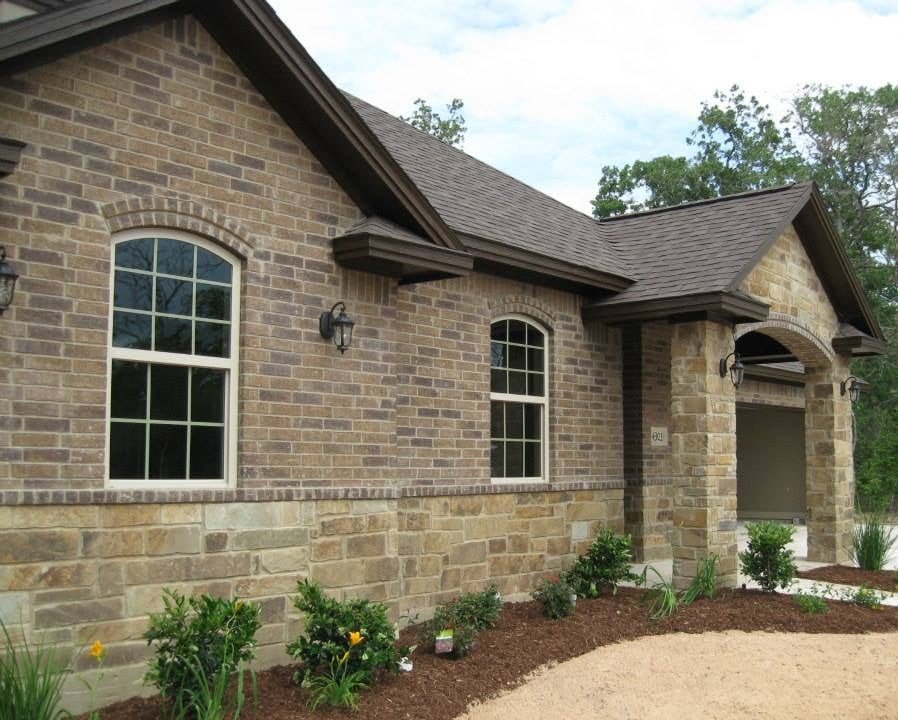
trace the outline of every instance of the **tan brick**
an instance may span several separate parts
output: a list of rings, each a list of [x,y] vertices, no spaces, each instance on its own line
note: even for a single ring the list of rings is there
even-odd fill
[[[463,565],[475,563],[484,562],[486,558],[487,543],[483,541],[474,541],[454,545],[450,548],[449,557],[449,561],[450,565]]]

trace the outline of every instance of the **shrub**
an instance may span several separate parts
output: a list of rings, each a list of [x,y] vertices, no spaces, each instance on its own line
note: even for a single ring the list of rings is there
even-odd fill
[[[55,720],[72,716],[60,707],[62,687],[69,670],[69,663],[62,661],[53,645],[41,645],[31,646],[26,642],[20,647],[15,646],[5,625],[0,621],[2,633],[2,653],[0,657],[0,720]]]
[[[891,549],[896,541],[892,528],[885,525],[878,514],[868,514],[862,523],[855,525],[852,538],[854,559],[860,568],[867,570],[882,570]]]
[[[501,598],[496,585],[491,585],[483,591],[466,593],[459,596],[454,602],[453,614],[457,621],[470,626],[477,630],[494,627],[500,618],[502,609]]]
[[[605,587],[610,587],[615,594],[619,583],[625,580],[635,580],[639,578],[630,571],[632,556],[631,539],[629,535],[616,536],[609,528],[600,532],[585,553],[577,558],[574,565],[563,575],[579,597],[597,597]]]
[[[165,589],[163,597],[164,609],[160,614],[150,614],[150,627],[143,635],[149,644],[156,643],[155,655],[149,662],[150,667],[144,681],[155,685],[168,703],[172,716],[195,713],[197,709],[196,701],[203,693],[203,681],[212,682],[223,675],[225,685],[242,664],[251,661],[255,654],[255,634],[260,626],[260,606],[256,603],[239,600],[228,600],[208,595],[185,597],[176,591]]]
[[[681,602],[687,605],[692,603],[698,598],[702,596],[712,599],[715,597],[717,588],[717,566],[719,561],[719,557],[712,553],[701,561],[699,563],[696,574],[691,584],[683,593],[681,598]]]
[[[315,675],[340,672],[341,676],[357,678],[359,686],[369,686],[376,681],[377,672],[384,669],[398,673],[398,651],[395,645],[395,629],[387,617],[386,605],[356,598],[341,602],[327,596],[318,584],[308,579],[298,583],[294,606],[305,615],[305,633],[287,645],[287,652],[303,666],[296,678],[299,682],[311,682]]]
[[[778,585],[783,588],[787,587],[798,570],[793,560],[794,553],[785,547],[791,541],[794,531],[793,527],[769,521],[762,521],[757,523],[746,523],[749,538],[747,549],[738,555],[742,564],[742,571],[758,583],[764,591],[773,592]]]
[[[794,597],[796,602],[805,613],[814,614],[821,614],[828,612],[828,604],[824,598],[813,594],[797,593]]]
[[[886,598],[886,594],[881,592],[866,585],[863,585],[855,591],[849,591],[848,599],[858,604],[871,609],[880,609],[882,601]]]
[[[433,618],[423,627],[421,642],[430,648],[434,646],[436,636],[442,629],[453,629],[453,648],[451,656],[457,658],[467,655],[474,644],[477,631],[494,626],[501,615],[501,598],[495,584],[482,591],[466,593],[443,605],[436,607]]]
[[[560,619],[574,614],[576,596],[572,588],[564,579],[554,577],[550,579],[543,579],[530,595],[542,604],[544,615],[552,619]]]

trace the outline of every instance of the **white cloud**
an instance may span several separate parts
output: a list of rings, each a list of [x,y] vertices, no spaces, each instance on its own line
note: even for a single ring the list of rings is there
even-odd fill
[[[274,0],[273,4],[285,22],[337,85],[395,114],[410,114],[414,98],[425,97],[438,111],[455,96],[464,99],[468,129],[466,151],[588,213],[602,165],[686,152],[684,138],[694,126],[701,102],[736,82],[780,113],[795,90],[808,83],[881,85],[893,80],[894,38],[898,37],[898,3],[881,0],[628,0],[537,0],[385,1],[342,0],[326,3]]]

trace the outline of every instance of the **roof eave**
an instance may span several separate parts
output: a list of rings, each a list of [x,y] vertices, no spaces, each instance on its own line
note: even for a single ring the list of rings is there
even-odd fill
[[[632,284],[633,280],[618,275],[571,263],[551,257],[471,235],[463,234],[459,237],[474,259],[474,269],[485,273],[498,275],[583,294],[591,295],[621,292]]]
[[[342,266],[356,270],[394,277],[404,284],[466,276],[473,269],[473,257],[467,253],[439,247],[431,244],[372,232],[356,232],[334,238],[333,245],[335,261]]]
[[[667,319],[674,322],[702,319],[734,323],[763,321],[768,317],[769,305],[743,295],[721,291],[693,295],[620,303],[593,303],[583,306],[582,313],[584,321],[599,321],[610,324],[619,324],[629,322]]]
[[[886,341],[866,335],[856,335],[858,336],[840,337],[833,338],[831,342],[834,350],[839,354],[854,357],[862,357],[877,356],[886,354],[888,346]]]

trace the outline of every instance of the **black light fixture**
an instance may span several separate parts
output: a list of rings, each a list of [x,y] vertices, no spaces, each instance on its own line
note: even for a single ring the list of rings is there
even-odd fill
[[[0,246],[0,314],[1,316],[11,303],[13,298],[16,282],[19,276],[6,261],[6,251],[5,246]]]
[[[334,343],[341,353],[345,353],[351,344],[353,329],[355,323],[346,313],[345,303],[341,301],[334,304],[330,311],[321,313],[319,320],[319,328],[321,336],[326,339],[333,339]],[[339,314],[335,316],[336,308],[340,308]]]
[[[854,376],[849,376],[844,380],[840,382],[840,395],[845,397],[846,391],[852,404],[858,401],[861,389],[859,380]]]
[[[741,361],[738,353],[734,351],[719,361],[719,373],[721,377],[725,377],[729,374],[733,385],[737,388],[742,384],[744,377],[744,366]],[[728,368],[727,363],[730,357],[734,357],[733,363]]]

